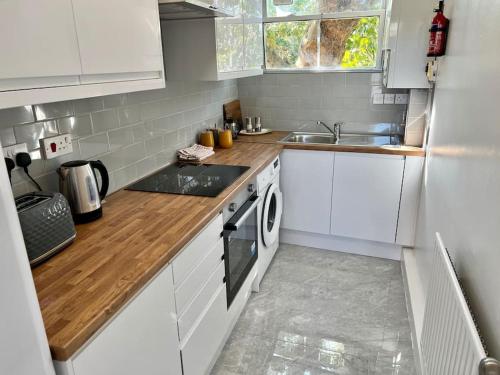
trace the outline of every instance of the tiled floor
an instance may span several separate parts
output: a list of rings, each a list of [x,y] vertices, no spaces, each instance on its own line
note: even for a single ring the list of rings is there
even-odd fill
[[[212,375],[320,375],[335,374],[370,375],[415,375],[410,336],[410,329],[405,305],[403,285],[399,262],[282,244],[261,285],[261,291],[252,295],[212,371]]]

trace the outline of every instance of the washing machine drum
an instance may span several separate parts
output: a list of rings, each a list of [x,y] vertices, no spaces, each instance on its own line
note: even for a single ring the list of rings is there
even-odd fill
[[[261,224],[263,244],[268,247],[270,246],[278,239],[280,222],[282,213],[282,195],[278,185],[276,183],[272,183],[269,187],[265,195],[262,213],[262,222]]]

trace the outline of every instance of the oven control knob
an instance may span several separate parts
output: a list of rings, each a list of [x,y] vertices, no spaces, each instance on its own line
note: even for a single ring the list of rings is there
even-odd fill
[[[254,192],[255,190],[255,185],[253,184],[249,184],[248,187],[248,191],[250,192]]]
[[[230,203],[229,207],[229,211],[234,212],[237,210],[237,203]]]

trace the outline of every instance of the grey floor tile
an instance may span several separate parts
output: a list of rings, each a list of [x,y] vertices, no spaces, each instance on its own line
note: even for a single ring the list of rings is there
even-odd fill
[[[261,291],[251,296],[213,370],[212,374],[219,375],[254,374],[278,375],[367,374],[414,374],[414,369],[408,320],[399,262],[284,244],[282,244],[261,284]]]

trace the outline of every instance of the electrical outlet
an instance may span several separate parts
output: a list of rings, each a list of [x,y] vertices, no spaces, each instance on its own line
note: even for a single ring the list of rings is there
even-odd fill
[[[14,160],[15,162],[16,154],[23,152],[24,152],[28,153],[27,144],[25,143],[19,143],[21,144],[17,144],[3,147],[3,151],[4,157],[10,158]]]
[[[372,96],[372,103],[377,105],[380,104],[384,104],[384,94],[380,93],[377,93]]]
[[[64,134],[45,138],[39,140],[40,144],[40,148],[43,159],[50,159],[71,153],[73,151],[72,144],[71,136],[68,134]]]
[[[396,94],[395,99],[395,104],[399,104],[403,105],[408,104],[408,94]]]
[[[394,104],[395,100],[395,94],[384,94],[384,104]]]

